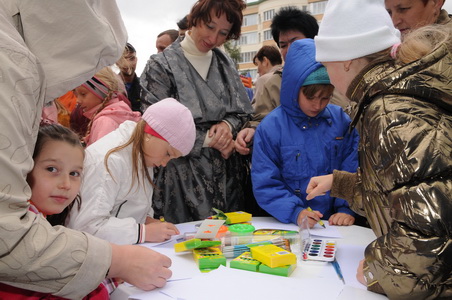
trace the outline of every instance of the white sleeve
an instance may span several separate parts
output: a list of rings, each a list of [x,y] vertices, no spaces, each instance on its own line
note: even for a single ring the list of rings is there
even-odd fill
[[[111,215],[115,205],[122,205],[125,200],[118,197],[121,191],[130,188],[131,176],[127,176],[131,167],[126,165],[123,160],[110,156],[108,166],[113,178],[105,167],[103,157],[96,156],[87,151],[86,155],[81,193],[82,202],[80,210],[75,204],[69,215],[67,226],[76,229],[87,232],[95,236],[116,244],[136,244],[140,239],[140,227],[134,218],[117,218]]]

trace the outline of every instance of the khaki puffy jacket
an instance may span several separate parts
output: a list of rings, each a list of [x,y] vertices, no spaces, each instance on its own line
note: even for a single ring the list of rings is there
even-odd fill
[[[353,200],[349,202],[353,210],[366,216],[377,237],[365,250],[366,265],[365,274],[368,281],[368,289],[378,291],[381,287],[390,299],[423,299],[452,298],[452,80],[452,53],[443,45],[425,58],[402,67],[395,67],[389,62],[375,63],[367,67],[348,89],[347,97],[358,103],[358,112],[355,118],[361,138],[359,150],[360,170],[353,175],[335,171],[333,191],[340,186],[355,183],[354,195],[339,194],[335,196]]]

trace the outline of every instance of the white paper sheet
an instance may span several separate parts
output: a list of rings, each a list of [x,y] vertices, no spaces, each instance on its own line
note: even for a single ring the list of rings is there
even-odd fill
[[[261,218],[257,221],[252,222],[256,229],[273,229],[290,230],[294,230],[298,231],[299,229],[297,225],[293,224],[287,224],[281,223],[270,217],[266,218]],[[310,234],[316,236],[334,238],[342,238],[342,234],[338,231],[337,226],[330,226],[327,220],[323,220],[326,228],[324,228],[317,223],[313,228],[310,229]]]
[[[344,278],[346,285],[359,289],[363,290],[367,290],[366,286],[362,285],[356,278],[357,268],[359,264],[360,260],[364,259],[364,251],[367,246],[347,245],[341,245],[339,240],[336,255],[336,260],[340,265]]]
[[[328,221],[324,220],[324,223],[326,228],[324,228],[318,224],[317,224],[312,228],[310,229],[310,233],[312,236],[316,236],[334,238],[342,238],[342,234],[338,231],[337,226],[333,226],[329,225]]]
[[[203,274],[190,280],[170,282],[163,288],[158,291],[175,299],[194,300],[228,300],[235,299],[239,300],[260,299],[293,299],[298,298],[308,299],[312,297],[319,297],[329,299],[337,299],[344,286],[339,283],[328,283],[328,289],[325,289],[325,283],[323,279],[304,279],[278,276],[252,272],[234,269],[221,266],[220,268],[209,273]],[[153,300],[153,293],[142,293],[130,296],[135,299],[146,300],[148,299]]]
[[[183,252],[175,253],[174,248],[174,240],[173,242],[165,244],[155,247],[151,247],[146,244],[142,244],[144,246],[157,251],[162,254],[171,257],[172,262],[172,266],[178,266],[176,267],[170,267],[170,269],[173,273],[170,279],[172,281],[177,281],[183,279],[192,278],[202,274],[199,269],[193,257],[192,251]]]
[[[389,299],[385,296],[380,294],[374,293],[370,293],[364,290],[352,287],[353,286],[346,286],[341,293],[337,299],[340,300],[360,299],[371,300],[378,300]]]

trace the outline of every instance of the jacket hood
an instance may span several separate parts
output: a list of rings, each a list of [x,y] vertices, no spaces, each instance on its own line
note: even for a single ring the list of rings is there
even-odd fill
[[[443,45],[421,59],[403,66],[395,66],[392,61],[382,62],[376,62],[363,69],[350,86],[347,92],[349,99],[358,103],[360,108],[353,123],[356,123],[361,111],[366,104],[377,95],[397,94],[424,100],[434,104],[448,112],[452,112],[452,86],[449,81],[452,76],[452,55],[450,49]]]
[[[280,97],[281,106],[289,115],[297,117],[306,117],[306,115],[302,112],[298,103],[298,97],[300,89],[308,76],[314,71],[323,66],[315,60],[315,48],[314,39],[304,39],[298,40],[292,43],[287,54],[283,72]]]
[[[116,121],[118,124],[123,123],[124,119],[128,119],[137,122],[141,117],[141,113],[139,112],[132,111],[128,105],[123,101],[122,101],[117,98],[113,98],[108,105],[103,108],[99,113],[95,115],[96,119],[102,116],[107,116],[112,119]],[[101,105],[95,107],[84,113],[84,116],[90,119],[93,118],[94,113],[98,110]]]

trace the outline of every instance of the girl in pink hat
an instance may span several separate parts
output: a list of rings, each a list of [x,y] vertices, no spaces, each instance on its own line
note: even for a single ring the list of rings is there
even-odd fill
[[[81,195],[83,202],[80,208],[72,208],[67,226],[76,229],[87,232],[116,244],[134,244],[146,242],[161,242],[180,232],[173,224],[154,219],[154,212],[152,206],[152,196],[155,186],[153,182],[153,167],[165,167],[168,161],[188,154],[194,146],[196,134],[193,117],[190,111],[175,99],[167,98],[151,106],[146,110],[138,123],[127,121],[121,124],[118,129],[86,149],[86,156],[84,164],[84,179],[81,189]]]

